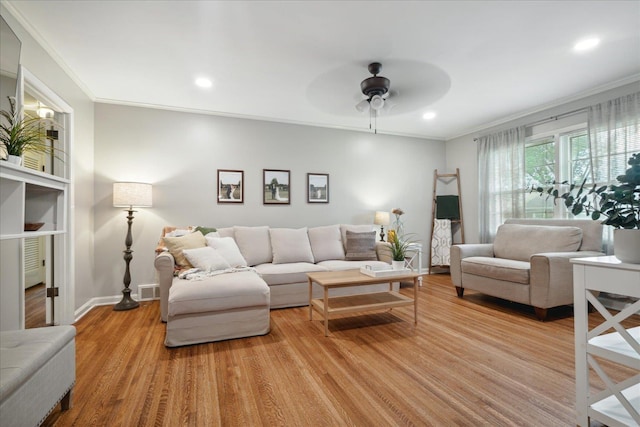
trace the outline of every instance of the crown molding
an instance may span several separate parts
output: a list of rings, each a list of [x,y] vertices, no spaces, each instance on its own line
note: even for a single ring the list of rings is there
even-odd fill
[[[549,103],[541,105],[529,110],[522,111],[517,113],[477,127],[469,129],[459,134],[445,138],[448,141],[468,135],[475,134],[514,121],[564,105],[569,103],[578,101],[585,98],[636,82],[640,83],[640,72],[627,77],[574,94],[573,95],[557,99]]]
[[[89,88],[75,73],[66,63],[62,57],[48,42],[38,31],[16,8],[11,0],[4,0],[2,3],[7,10],[29,34],[51,57],[63,70],[68,77],[76,84],[89,99],[95,102],[96,98],[92,91]]]

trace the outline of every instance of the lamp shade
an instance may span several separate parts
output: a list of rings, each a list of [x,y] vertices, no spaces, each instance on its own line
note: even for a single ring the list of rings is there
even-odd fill
[[[390,216],[389,212],[381,211],[377,211],[375,214],[374,220],[374,224],[377,225],[389,225],[390,223]]]
[[[152,207],[152,185],[147,183],[127,182],[117,182],[113,184],[113,207]]]

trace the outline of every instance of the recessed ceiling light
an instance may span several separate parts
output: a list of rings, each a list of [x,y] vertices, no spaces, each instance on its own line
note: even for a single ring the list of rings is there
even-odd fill
[[[423,119],[428,120],[434,119],[436,117],[436,113],[431,111],[432,112],[427,112],[423,114]]]
[[[202,77],[195,79],[195,84],[200,87],[204,88],[208,88],[212,86],[212,82],[210,79]]]
[[[574,46],[574,51],[579,52],[586,51],[594,48],[599,45],[600,41],[600,39],[596,37],[591,37],[593,38],[589,38],[578,41]]]

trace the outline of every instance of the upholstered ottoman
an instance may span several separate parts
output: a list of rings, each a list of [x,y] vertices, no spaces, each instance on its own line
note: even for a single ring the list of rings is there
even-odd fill
[[[72,389],[75,383],[75,328],[71,326],[54,326],[31,329],[0,332],[0,425],[4,427],[15,426],[36,426],[41,424],[60,401],[63,410],[70,409]]]
[[[270,291],[268,286],[256,272],[241,271],[208,277],[202,280],[188,280],[174,279],[169,292],[165,346],[171,347],[267,334],[270,329]]]

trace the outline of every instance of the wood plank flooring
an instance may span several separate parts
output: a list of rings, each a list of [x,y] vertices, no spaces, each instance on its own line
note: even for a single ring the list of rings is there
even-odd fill
[[[47,426],[446,426],[573,426],[575,397],[573,320],[571,308],[553,309],[548,322],[537,321],[532,308],[469,292],[464,299],[458,299],[448,274],[427,275],[420,291],[419,324],[414,326],[412,306],[330,320],[330,337],[324,337],[322,319],[308,320],[308,307],[272,310],[270,334],[263,336],[169,349],[163,345],[165,326],[159,319],[159,302],[144,302],[135,310],[115,313],[110,306],[95,308],[77,323],[77,382],[73,397],[73,408],[63,413],[57,408],[45,422]],[[605,367],[617,379],[629,372],[605,363]],[[635,316],[626,326],[640,325],[640,316]],[[594,324],[601,316],[592,312],[590,319]],[[404,287],[401,292],[410,296],[414,289]],[[600,389],[603,384],[594,379],[592,386]]]

